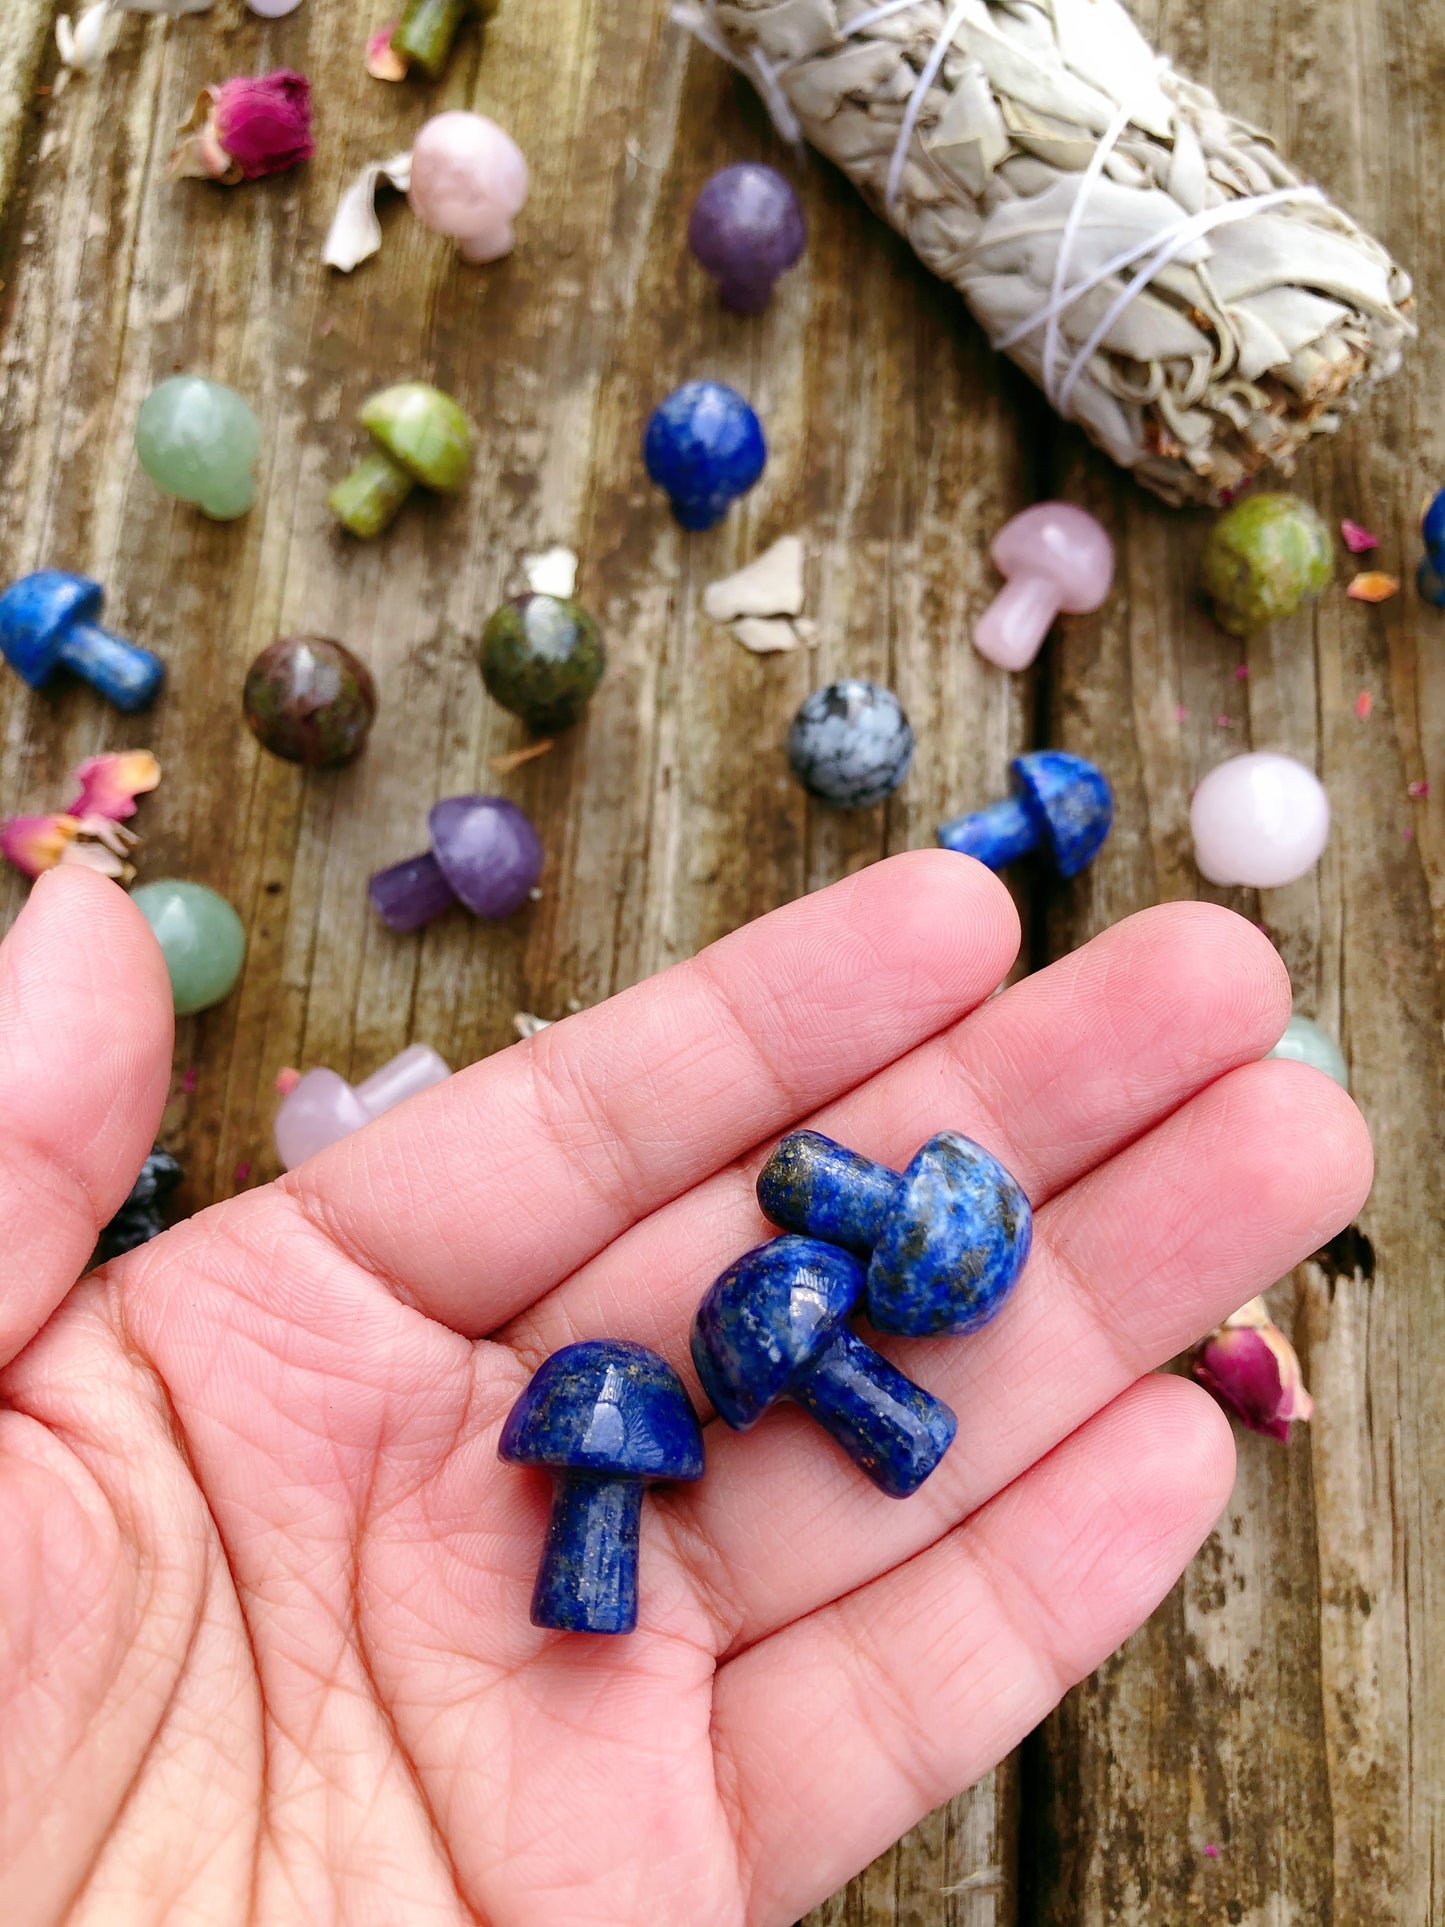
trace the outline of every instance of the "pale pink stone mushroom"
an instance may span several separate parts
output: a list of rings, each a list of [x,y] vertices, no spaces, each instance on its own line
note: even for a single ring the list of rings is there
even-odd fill
[[[1330,832],[1330,808],[1326,792],[1313,771],[1292,758],[1276,752],[1252,752],[1229,759],[1212,770],[1197,787],[1190,808],[1197,866],[1208,881],[1227,886],[1241,885],[1261,889],[1279,887],[1305,875],[1319,861]]]
[[[484,116],[458,110],[439,114],[422,126],[412,153],[410,205],[424,226],[455,238],[464,259],[475,264],[493,261],[509,253],[515,244],[513,221],[526,203],[529,184],[528,165],[519,147],[499,125]]]
[[[303,1075],[285,1092],[274,1125],[276,1149],[283,1167],[288,1171],[400,1104],[451,1077],[450,1067],[428,1046],[412,1045],[355,1088],[331,1069],[317,1068]]]
[[[973,641],[980,654],[1006,670],[1022,670],[1036,658],[1050,627],[1060,613],[1089,613],[1099,608],[1108,594],[1113,580],[1114,552],[1106,531],[1092,516],[1072,505],[1051,501],[1032,506],[1007,522],[994,539],[991,552],[998,571],[1011,579],[975,627]]]

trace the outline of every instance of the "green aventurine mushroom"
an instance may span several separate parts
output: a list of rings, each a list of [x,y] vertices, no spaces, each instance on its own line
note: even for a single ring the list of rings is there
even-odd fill
[[[1310,504],[1288,493],[1260,493],[1235,504],[1218,518],[1207,540],[1202,561],[1203,585],[1220,626],[1233,635],[1250,636],[1276,619],[1293,614],[1302,603],[1320,594],[1333,575],[1333,540],[1326,525]]]
[[[364,405],[358,418],[377,443],[330,495],[330,507],[344,528],[361,539],[372,539],[386,530],[415,486],[419,485],[440,493],[454,493],[464,485],[470,471],[473,430],[455,400],[429,384],[409,381],[373,394]]]

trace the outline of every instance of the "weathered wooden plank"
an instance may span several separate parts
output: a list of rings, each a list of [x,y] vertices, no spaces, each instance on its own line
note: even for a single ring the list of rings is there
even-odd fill
[[[1052,664],[1051,721],[1056,738],[1096,756],[1122,778],[1122,828],[1086,889],[1059,903],[1050,934],[1064,945],[1157,898],[1211,894],[1261,918],[1290,966],[1299,1006],[1342,1035],[1377,1146],[1380,1178],[1362,1220],[1375,1254],[1370,1276],[1309,1264],[1272,1294],[1277,1317],[1294,1329],[1319,1406],[1314,1424],[1287,1450],[1243,1436],[1239,1487],[1220,1531],[1157,1618],[1049,1721],[1026,1766],[1022,1918],[1041,1923],[1388,1923],[1445,1919],[1438,1610],[1442,1582],[1441,1257],[1445,1199],[1432,1153],[1442,1089],[1439,802],[1412,803],[1406,784],[1432,774],[1441,789],[1439,619],[1410,593],[1372,612],[1334,592],[1313,615],[1280,625],[1244,650],[1217,632],[1191,599],[1204,523],[1162,512],[1076,455],[1064,470],[1069,490],[1103,505],[1124,544],[1127,597],[1065,639]],[[1317,0],[1301,7],[1138,8],[1147,32],[1323,179],[1421,274],[1426,333],[1405,374],[1335,445],[1317,452],[1301,483],[1329,518],[1360,516],[1383,536],[1382,566],[1413,569],[1418,500],[1445,469],[1437,409],[1441,350],[1429,327],[1442,253],[1422,195],[1440,135],[1440,109],[1429,81],[1445,57],[1440,22],[1385,0]],[[1185,813],[1189,788],[1220,759],[1248,746],[1285,748],[1318,765],[1336,806],[1336,834],[1317,875],[1258,899],[1203,887],[1189,859]],[[1360,691],[1374,699],[1367,720],[1355,713]]]

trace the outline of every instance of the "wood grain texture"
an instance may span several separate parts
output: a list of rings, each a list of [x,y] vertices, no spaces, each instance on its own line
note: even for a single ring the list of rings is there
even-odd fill
[[[0,681],[0,808],[56,808],[73,764],[101,747],[153,745],[168,777],[144,809],[144,876],[195,876],[238,903],[252,942],[240,993],[182,1030],[166,1138],[190,1166],[190,1208],[271,1176],[272,1078],[288,1062],[364,1075],[413,1037],[462,1063],[510,1042],[512,1012],[589,1005],[778,903],[895,849],[928,842],[937,819],[1001,792],[1009,755],[1045,739],[1098,756],[1120,790],[1120,827],[1094,872],[1062,891],[1022,880],[1036,962],[1147,902],[1202,893],[1186,839],[1189,789],[1226,752],[1272,743],[1320,764],[1340,825],[1317,876],[1240,907],[1260,916],[1290,963],[1301,1007],[1341,1032],[1381,1158],[1366,1218],[1372,1274],[1309,1265],[1279,1291],[1320,1404],[1316,1424],[1289,1451],[1245,1439],[1239,1489],[1223,1528],[1157,1618],[995,1776],[928,1822],[811,1918],[815,1927],[1180,1927],[1187,1921],[1413,1927],[1445,1921],[1445,1293],[1445,1199],[1435,1148],[1445,1069],[1445,681],[1441,619],[1409,595],[1371,611],[1336,595],[1241,653],[1194,608],[1190,586],[1206,521],[1152,504],[1065,431],[830,169],[782,155],[749,91],[666,23],[662,1],[540,0],[505,7],[437,89],[378,87],[361,67],[365,20],[344,0],[317,0],[270,26],[227,1],[174,24],[131,16],[106,73],[46,99],[51,0],[7,0],[0,104],[0,578],[48,563],[86,569],[108,583],[113,624],[165,655],[173,680],[153,718],[126,723],[79,690],[41,697]],[[1154,41],[1263,125],[1421,275],[1426,334],[1405,375],[1304,478],[1327,515],[1356,514],[1383,535],[1382,565],[1410,569],[1419,496],[1445,474],[1444,355],[1427,326],[1443,276],[1432,188],[1445,129],[1445,23],[1401,0],[1137,0]],[[383,256],[343,281],[316,264],[338,191],[362,161],[393,151],[441,104],[495,112],[532,157],[535,185],[518,254],[479,274],[391,207]],[[481,691],[475,639],[527,551],[559,540],[575,547],[614,662],[585,726],[509,778],[487,768],[523,734]],[[1100,617],[1067,625],[1035,680],[1001,678],[963,640],[993,587],[983,538],[1018,505],[1057,490],[1099,511],[1121,541],[1120,591]],[[549,849],[542,902],[503,931],[449,918],[414,939],[382,932],[364,899],[368,871],[417,848],[434,798],[500,788],[536,815]],[[358,445],[355,410],[371,388],[414,373],[455,391],[481,430],[477,483],[460,501],[410,507],[386,541],[361,549],[333,531],[324,497]],[[160,498],[130,456],[135,411],[153,382],[181,366],[230,380],[254,401],[267,428],[262,502],[244,522],[219,528]],[[340,775],[304,775],[259,753],[238,715],[243,669],[280,632],[337,633],[374,666],[383,710],[367,757]],[[679,379],[706,372],[735,382],[759,405],[774,451],[763,485],[720,531],[683,539],[645,481],[637,446],[648,408]],[[917,772],[887,810],[855,819],[806,808],[778,753],[789,716],[809,687],[847,671],[892,681],[919,730]],[[784,164],[805,194],[812,245],[764,318],[722,315],[681,245],[690,199],[715,166],[745,155]],[[320,152],[306,171],[232,192],[164,178],[172,130],[207,79],[283,63],[317,80]],[[805,533],[817,652],[756,660],[700,614],[705,583],[792,529]],[[0,881],[0,922],[24,899],[12,876]]]

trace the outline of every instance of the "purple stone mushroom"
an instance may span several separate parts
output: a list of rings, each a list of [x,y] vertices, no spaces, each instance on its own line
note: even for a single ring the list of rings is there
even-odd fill
[[[689,223],[689,244],[698,261],[717,280],[723,304],[738,313],[758,313],[767,306],[775,281],[800,260],[806,241],[806,225],[800,201],[790,183],[776,170],[753,162],[725,167],[708,180],[695,203]]]
[[[466,795],[438,801],[429,814],[430,852],[373,874],[369,886],[370,900],[384,922],[395,931],[412,931],[434,919],[458,901],[475,914],[491,921],[508,917],[525,904],[538,881],[543,863],[543,846],[534,825],[514,803],[496,796]]]

